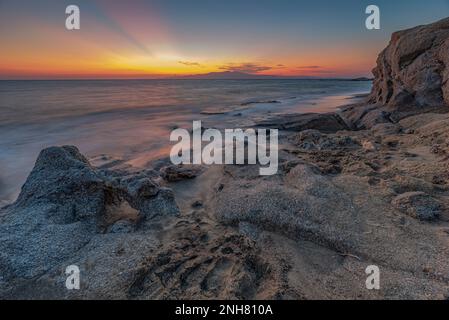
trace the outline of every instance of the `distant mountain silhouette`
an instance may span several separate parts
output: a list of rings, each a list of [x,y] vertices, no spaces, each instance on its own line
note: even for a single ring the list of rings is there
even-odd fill
[[[183,76],[180,78],[189,79],[272,79],[285,78],[287,77],[277,76],[264,75],[250,74],[241,72],[231,71],[226,71],[222,72],[213,72],[205,74],[199,74],[193,75]]]
[[[251,74],[242,72],[232,71],[226,71],[222,72],[214,72],[203,74],[195,74],[193,75],[179,76],[175,78],[182,79],[198,79],[221,80],[233,80],[250,79],[248,80],[257,79],[306,79],[329,80],[357,81],[369,81],[373,79],[363,77],[357,78],[324,78],[309,76],[289,76],[271,75],[267,75]]]

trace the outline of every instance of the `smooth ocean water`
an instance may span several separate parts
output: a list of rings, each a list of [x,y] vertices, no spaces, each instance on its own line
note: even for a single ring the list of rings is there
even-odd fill
[[[256,120],[270,114],[290,112],[322,112],[348,102],[346,98],[351,95],[370,92],[371,82],[331,80],[273,80],[82,80],[58,81],[0,81],[0,205],[15,198],[31,169],[40,150],[51,145],[73,144],[90,157],[106,154],[126,161],[135,166],[143,166],[152,159],[167,156],[171,145],[169,138],[170,130],[177,127],[190,127],[193,120],[201,120],[210,125],[231,128],[240,125],[250,125]]]

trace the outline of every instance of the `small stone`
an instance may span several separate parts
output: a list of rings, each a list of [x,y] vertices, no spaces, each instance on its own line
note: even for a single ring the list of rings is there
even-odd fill
[[[196,201],[192,203],[192,208],[201,208],[203,205],[202,201],[198,200],[196,200]]]
[[[224,248],[220,251],[224,254],[232,254],[234,252],[232,248],[230,247],[226,247]]]
[[[369,141],[370,140],[366,140],[362,142],[362,147],[365,151],[369,152],[374,151],[378,150],[377,149],[373,142]]]
[[[430,152],[437,155],[445,154],[445,151],[440,145],[436,144],[431,147]]]
[[[164,180],[168,182],[174,182],[191,179],[195,178],[202,173],[204,168],[198,165],[194,166],[195,165],[171,165],[165,167],[161,169],[161,174]]]

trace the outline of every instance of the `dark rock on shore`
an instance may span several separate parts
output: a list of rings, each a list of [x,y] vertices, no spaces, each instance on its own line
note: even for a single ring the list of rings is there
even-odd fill
[[[106,237],[106,232],[121,233],[136,230],[144,233],[150,226],[153,218],[178,215],[179,211],[171,190],[161,187],[149,178],[141,177],[127,178],[113,172],[97,170],[90,165],[88,160],[74,146],[50,147],[42,151],[16,202],[2,211],[0,215],[0,268],[1,272],[0,285],[6,283],[10,285],[16,281],[24,281],[43,274],[64,264],[69,265],[68,261],[75,258],[80,250],[84,250],[89,243],[102,242],[99,246],[92,246],[89,251],[91,256],[97,256],[105,247],[105,242],[118,240]]]
[[[68,224],[82,221],[95,220],[95,218],[101,215],[108,196],[104,183],[98,173],[93,170],[88,161],[75,147],[69,146],[65,146],[60,148],[56,147],[49,148],[41,151],[33,169],[22,188],[21,192],[14,206],[19,208],[51,206],[52,209],[48,212],[47,218],[53,223],[58,224]]]
[[[282,102],[275,100],[265,100],[267,101],[261,100],[263,101],[250,101],[244,102],[239,105],[243,106],[247,106],[255,104],[277,104]]]
[[[257,123],[257,127],[272,128],[289,131],[301,131],[309,129],[314,129],[326,133],[334,133],[341,130],[347,130],[349,129],[345,122],[335,113],[318,114],[314,113],[309,113],[305,114],[292,114],[273,117],[261,122]]]
[[[168,182],[173,182],[185,180],[192,179],[198,176],[204,171],[204,167],[200,165],[169,165],[164,167],[160,170],[162,178]]]

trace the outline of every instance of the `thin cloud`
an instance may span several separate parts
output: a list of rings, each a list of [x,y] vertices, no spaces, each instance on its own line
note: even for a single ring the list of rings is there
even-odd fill
[[[219,69],[222,70],[233,72],[252,73],[256,73],[273,69],[271,66],[262,65],[255,63],[228,63],[228,64],[220,66]]]
[[[203,66],[201,64],[197,62],[185,61],[178,61],[178,63],[188,66],[192,66],[201,67]]]
[[[310,73],[316,75],[329,75],[336,74],[337,72],[333,70],[311,70]]]
[[[301,70],[308,69],[320,69],[323,67],[315,65],[310,65],[312,66],[300,66],[296,68],[299,69],[303,69]]]

